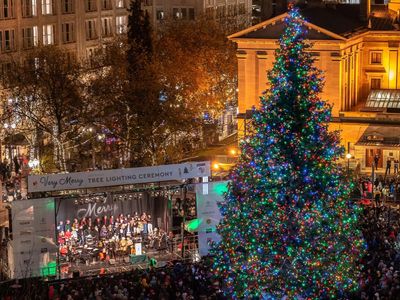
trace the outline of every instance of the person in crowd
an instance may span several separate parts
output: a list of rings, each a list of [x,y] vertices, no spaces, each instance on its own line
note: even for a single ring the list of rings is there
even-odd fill
[[[389,176],[391,172],[391,162],[392,162],[390,158],[388,158],[386,164],[385,178],[388,174]]]
[[[379,155],[377,154],[375,154],[374,158],[374,162],[375,170],[378,170],[379,159],[380,159]]]
[[[63,221],[59,221],[59,223],[57,227],[57,231],[60,232],[64,232],[65,230],[64,222]]]
[[[396,159],[394,161],[394,174],[397,175],[399,171],[399,161],[400,160]]]
[[[15,174],[18,175],[20,171],[20,163],[19,159],[17,155],[15,155],[13,159]]]

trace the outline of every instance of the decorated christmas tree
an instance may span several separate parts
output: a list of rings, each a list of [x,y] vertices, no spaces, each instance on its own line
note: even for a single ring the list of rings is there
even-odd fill
[[[291,8],[285,20],[285,28],[275,55],[276,61],[268,76],[270,88],[261,99],[260,109],[254,111],[252,119],[253,132],[241,143],[241,156],[231,175],[228,190],[220,207],[222,218],[217,230],[221,237],[221,242],[213,246],[214,261],[213,270],[218,277],[223,278],[225,291],[230,298],[255,298],[267,295],[275,300],[286,296],[290,299],[336,299],[345,293],[357,289],[357,279],[359,272],[358,262],[364,250],[364,243],[357,225],[359,209],[348,201],[351,187],[336,161],[343,153],[337,133],[327,131],[332,108],[318,96],[323,86],[320,70],[314,67],[310,45],[305,39],[306,33],[302,17],[297,8]]]

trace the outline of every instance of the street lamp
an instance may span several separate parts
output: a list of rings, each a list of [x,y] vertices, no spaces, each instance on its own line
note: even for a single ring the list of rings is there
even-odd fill
[[[39,161],[39,160],[35,158],[33,159],[28,162],[28,166],[32,169],[36,168],[38,167],[40,162]]]
[[[9,153],[10,165],[13,165],[13,150],[14,136],[14,132],[13,132],[16,128],[16,124],[14,123],[4,123],[3,126],[6,131],[11,134],[11,141],[8,141],[9,145]]]
[[[347,172],[348,176],[349,174],[350,170],[349,172],[350,166],[350,160],[352,157],[353,156],[349,153],[346,154],[347,162]]]

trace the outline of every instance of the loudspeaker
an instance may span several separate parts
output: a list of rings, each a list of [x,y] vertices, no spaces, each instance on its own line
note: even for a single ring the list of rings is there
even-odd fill
[[[79,271],[73,271],[73,278],[79,278],[80,276],[80,275]]]
[[[115,259],[110,259],[109,262],[110,265],[115,265],[116,261]]]

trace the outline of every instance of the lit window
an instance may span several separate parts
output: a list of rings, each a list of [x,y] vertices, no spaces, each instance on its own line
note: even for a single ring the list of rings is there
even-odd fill
[[[102,18],[102,35],[103,37],[107,37],[112,36],[112,28],[111,26],[112,18]]]
[[[157,20],[163,20],[165,18],[165,14],[163,10],[157,10],[156,16],[157,18]]]
[[[370,53],[370,63],[373,64],[382,64],[382,52],[380,51],[373,51],[371,52]]]
[[[173,17],[176,19],[181,19],[182,17],[182,13],[180,9],[178,8],[173,8]]]
[[[24,28],[22,29],[23,47],[24,49],[28,49],[33,48],[33,47],[38,45],[38,27],[36,26],[32,26],[34,27]]]
[[[22,17],[32,17],[37,15],[37,0],[22,0]]]
[[[54,8],[53,7],[53,0],[42,0],[42,14],[45,15],[52,15],[53,13]]]
[[[126,33],[127,27],[127,17],[125,16],[117,16],[116,19],[116,32],[117,34],[121,34]]]
[[[116,0],[116,8],[124,8],[125,6],[124,0]]]
[[[371,78],[371,80],[370,89],[373,90],[380,89],[381,87],[381,79],[379,78]]]
[[[46,45],[53,45],[54,43],[55,30],[55,26],[53,25],[44,25],[43,28],[43,44]]]

